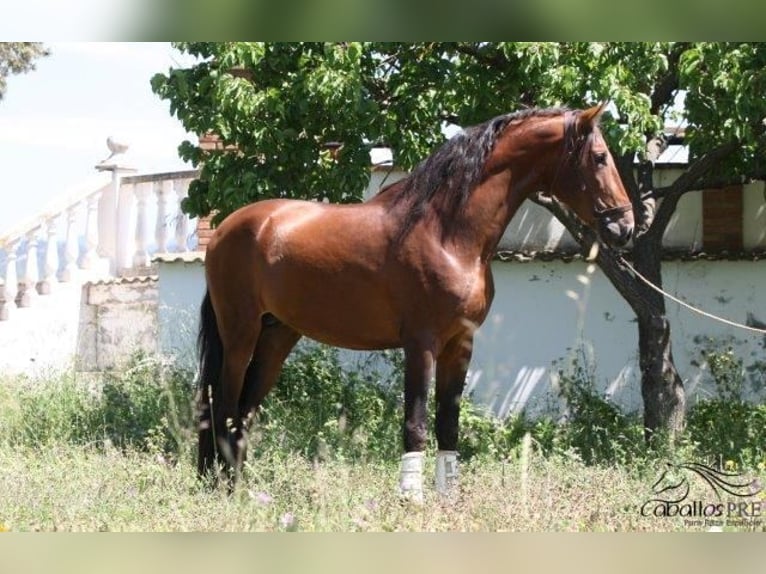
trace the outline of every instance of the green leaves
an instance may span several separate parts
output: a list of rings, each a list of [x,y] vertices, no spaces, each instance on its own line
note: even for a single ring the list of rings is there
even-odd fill
[[[201,184],[184,205],[193,216],[217,210],[219,219],[245,203],[267,197],[325,198],[335,202],[358,201],[369,177],[369,147],[375,143],[391,146],[397,165],[409,170],[445,139],[441,129],[447,123],[469,126],[526,106],[587,106],[608,99],[615,113],[604,116],[602,126],[611,147],[620,155],[642,154],[648,140],[662,133],[664,124],[686,122],[693,158],[734,139],[741,144],[741,152],[728,158],[722,172],[752,173],[764,150],[762,118],[766,117],[766,101],[761,96],[766,88],[766,49],[761,44],[616,42],[400,43],[178,43],[177,48],[200,58],[198,65],[154,76],[151,86],[190,132],[218,134],[221,149],[204,150],[186,141],[179,150],[181,156],[202,167]],[[680,90],[686,90],[686,104],[683,110],[674,105]]]
[[[369,156],[364,150],[367,134],[374,134],[376,106],[366,98],[363,86],[364,46],[357,43],[331,44],[311,43],[289,44],[241,43],[210,44],[186,43],[177,46],[188,53],[206,56],[206,60],[189,69],[176,69],[152,79],[152,88],[160,97],[170,100],[171,108],[188,130],[200,134],[215,134],[220,140],[219,149],[203,150],[188,143],[183,143],[178,153],[202,168],[199,185],[193,187],[183,209],[194,215],[206,215],[215,209],[217,221],[242,205],[265,197],[324,198],[338,202],[359,200],[368,178]],[[343,144],[334,153],[329,145]]]
[[[39,42],[0,42],[0,101],[6,90],[6,79],[8,75],[24,73],[35,69],[35,59],[49,55],[49,51]]]
[[[762,96],[766,87],[766,46],[759,43],[701,43],[684,53],[680,63],[680,85],[687,90],[686,107],[689,126],[687,132],[692,157],[699,157],[707,151],[733,141],[739,146],[737,153],[725,159],[716,169],[717,173],[747,176],[759,175],[760,168],[759,161],[766,147],[763,120],[766,116],[766,102]]]

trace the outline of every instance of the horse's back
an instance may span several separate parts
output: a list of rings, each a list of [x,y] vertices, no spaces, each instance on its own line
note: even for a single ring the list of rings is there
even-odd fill
[[[401,315],[392,301],[388,269],[391,247],[384,208],[374,204],[339,205],[296,200],[274,199],[251,204],[235,212],[222,222],[211,239],[206,257],[206,273],[213,298],[223,304],[246,297],[263,313],[267,312],[304,335],[335,345],[354,348],[376,348],[397,346]]]
[[[208,250],[215,250],[218,243],[231,241],[236,237],[242,237],[256,233],[260,230],[263,224],[282,210],[310,210],[315,203],[307,201],[286,199],[268,199],[249,204],[238,209],[225,218],[215,230],[208,244]]]
[[[387,248],[390,238],[385,207],[373,203],[350,204],[333,204],[291,199],[269,199],[247,205],[228,216],[215,231],[208,245],[208,257],[216,257],[218,251],[231,251],[237,249],[245,251],[257,250],[268,260],[272,262],[290,256],[296,258],[315,258],[323,254],[329,257],[346,257],[351,261],[358,260],[360,256],[368,259],[373,258]]]

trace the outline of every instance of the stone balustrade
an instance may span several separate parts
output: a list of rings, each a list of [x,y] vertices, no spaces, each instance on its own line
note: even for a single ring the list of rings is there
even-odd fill
[[[52,293],[58,284],[152,273],[151,260],[155,253],[181,253],[196,249],[196,223],[180,210],[180,203],[187,194],[190,182],[199,174],[196,170],[140,175],[124,175],[113,169],[111,181],[106,180],[46,210],[44,214],[18,226],[0,237],[0,321],[9,319],[21,309],[34,305],[37,298]]]

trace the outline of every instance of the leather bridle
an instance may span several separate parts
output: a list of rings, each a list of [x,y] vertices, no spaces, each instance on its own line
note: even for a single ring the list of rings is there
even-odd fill
[[[610,208],[601,209],[595,208],[593,209],[594,214],[597,218],[602,219],[611,218],[615,216],[621,216],[633,209],[631,202],[626,204]]]

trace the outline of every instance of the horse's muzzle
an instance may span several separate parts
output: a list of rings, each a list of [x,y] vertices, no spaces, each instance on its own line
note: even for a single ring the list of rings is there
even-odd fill
[[[633,236],[633,222],[628,223],[621,221],[610,221],[602,220],[600,225],[601,237],[610,245],[614,247],[624,247]]]
[[[602,239],[611,246],[617,247],[621,247],[627,244],[633,236],[635,223],[633,211],[631,202],[626,204],[600,209],[594,209],[594,214],[598,224],[598,231]]]
[[[623,247],[630,241],[634,233],[634,220],[631,211],[618,217],[603,217],[599,219],[599,231],[602,238],[610,245],[616,247]]]

